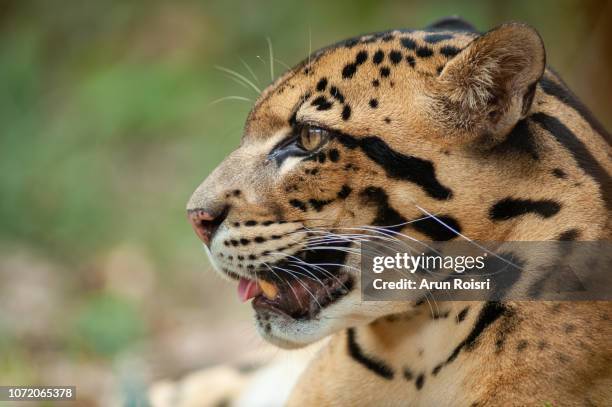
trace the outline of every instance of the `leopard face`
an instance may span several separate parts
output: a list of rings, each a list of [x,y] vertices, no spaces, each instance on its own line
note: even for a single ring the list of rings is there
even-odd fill
[[[510,175],[522,176],[532,169],[537,155],[540,176],[549,176],[558,165],[555,157],[542,157],[540,145],[516,143],[517,127],[532,108],[536,86],[544,71],[545,57],[541,38],[532,28],[519,24],[506,24],[481,36],[466,25],[444,24],[422,31],[392,31],[358,37],[321,49],[282,76],[262,93],[248,117],[242,142],[194,192],[187,205],[189,217],[218,274],[237,282],[240,299],[252,300],[258,330],[268,341],[283,347],[300,347],[346,327],[368,322],[383,315],[411,309],[412,303],[362,302],[359,284],[360,242],[405,234],[419,240],[445,241],[464,234],[473,239],[505,240],[510,230],[508,223],[520,195],[534,203],[521,214],[531,213],[537,221],[557,215],[559,221],[545,230],[549,234],[562,233],[568,225],[557,199],[562,186],[539,192],[535,183],[517,185]]]

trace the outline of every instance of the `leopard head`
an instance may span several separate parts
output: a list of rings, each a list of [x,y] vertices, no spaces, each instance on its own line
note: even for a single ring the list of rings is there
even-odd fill
[[[283,347],[300,347],[344,328],[368,322],[387,314],[411,309],[413,303],[361,302],[359,275],[359,242],[404,233],[423,241],[445,241],[464,233],[472,238],[503,239],[510,229],[492,218],[490,208],[513,186],[508,173],[526,172],[533,158],[512,140],[514,130],[532,107],[536,86],[545,69],[545,54],[542,40],[534,29],[518,23],[505,24],[481,36],[462,20],[447,19],[422,31],[396,30],[357,37],[319,50],[275,81],[259,97],[248,117],[240,145],[197,188],[187,204],[188,215],[217,273],[237,283],[240,299],[252,301],[258,330],[266,340]]]

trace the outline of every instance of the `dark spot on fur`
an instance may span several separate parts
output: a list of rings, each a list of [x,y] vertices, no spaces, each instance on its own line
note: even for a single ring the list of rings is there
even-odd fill
[[[255,226],[259,223],[257,221],[253,220],[249,220],[245,222],[245,226],[249,226],[250,227]]]
[[[311,102],[312,107],[313,106],[317,106],[317,110],[321,111],[328,110],[332,107],[333,103],[328,101],[324,96],[320,96],[316,98]]]
[[[390,52],[389,57],[389,58],[393,64],[398,64],[402,59],[402,55],[400,51],[394,50]]]
[[[296,199],[293,199],[288,202],[292,205],[292,206],[299,209],[303,211],[306,211],[307,209],[306,205],[301,201]]]
[[[316,86],[316,90],[321,92],[325,90],[328,82],[326,78],[321,78],[317,84]]]
[[[356,57],[355,62],[356,65],[360,65],[364,63],[367,59],[368,55],[367,51],[363,50],[359,52],[358,53]]]
[[[552,200],[542,200],[516,199],[508,197],[501,200],[496,203],[490,208],[489,215],[490,219],[495,220],[507,220],[530,213],[536,214],[543,218],[548,218],[553,216],[559,212],[561,208],[560,203]]]
[[[560,234],[557,240],[562,241],[574,241],[579,237],[580,233],[580,231],[576,229],[570,229]]]
[[[390,75],[390,71],[389,67],[381,67],[380,69],[380,73],[381,77],[388,77]]]
[[[552,172],[554,176],[558,178],[563,179],[567,178],[567,174],[561,169],[557,168],[554,168]]]
[[[345,105],[342,111],[342,119],[346,121],[350,118],[351,114],[351,109],[349,105]]]
[[[357,65],[354,63],[350,63],[345,66],[342,71],[342,76],[344,79],[351,78],[353,77],[356,71]]]
[[[381,50],[379,50],[374,54],[373,59],[373,63],[378,65],[379,64],[384,60],[384,52]]]
[[[445,56],[448,57],[453,57],[459,53],[460,51],[460,49],[456,47],[447,45],[440,48],[440,53]]]
[[[371,108],[377,108],[378,106],[378,100],[374,98],[375,99],[370,99],[369,104]]]
[[[334,148],[335,149],[331,149],[328,154],[329,156],[330,161],[335,162],[337,162],[339,159],[340,155],[338,150]]]
[[[442,362],[441,364],[436,365],[432,371],[432,375],[436,376],[439,372],[443,366]]]
[[[538,349],[541,350],[542,350],[548,347],[548,342],[544,340],[540,340],[538,343]]]
[[[528,341],[524,340],[520,340],[517,345],[516,349],[520,352],[524,350],[528,347]]]
[[[422,218],[412,222],[408,225],[416,230],[424,234],[434,241],[449,241],[457,236],[457,232],[461,233],[461,227],[457,220],[450,216],[446,215],[436,215],[436,218],[430,217]]]
[[[416,42],[411,38],[402,38],[400,42],[401,42],[402,46],[410,50],[415,50],[416,48]]]
[[[411,66],[410,67],[414,68],[416,64],[415,58],[413,56],[409,55],[406,58],[407,63]]]
[[[431,48],[427,47],[418,47],[416,51],[416,54],[418,57],[425,58],[431,57],[433,54],[433,52]]]
[[[377,79],[376,79],[372,81],[372,86],[374,87],[378,87],[380,84],[379,80]]]
[[[439,42],[453,38],[453,36],[449,34],[429,34],[424,37],[424,41],[429,43],[431,44],[435,44]]]
[[[415,384],[415,385],[418,391],[419,390],[422,388],[424,384],[425,378],[424,374],[421,373],[416,379]]]
[[[347,185],[343,185],[341,189],[337,194],[337,197],[340,199],[345,199],[349,196],[352,191],[352,189]]]
[[[405,379],[405,380],[410,381],[414,378],[412,371],[408,368],[404,368],[403,375]]]
[[[568,323],[564,325],[564,329],[565,333],[569,334],[570,333],[574,332],[576,329],[575,325]]]
[[[319,212],[327,205],[334,201],[332,200],[325,200],[309,199],[308,203],[312,206],[315,211]]]
[[[385,117],[384,120],[384,122],[388,124],[391,123],[391,119],[389,117]]]
[[[233,240],[230,240],[231,245],[235,247],[239,245],[239,241],[237,240],[231,239]]]
[[[333,86],[330,89],[330,95],[341,103],[344,103],[345,99],[343,95],[339,90],[337,87]]]
[[[469,311],[470,306],[469,308],[469,306],[464,308],[458,313],[456,320],[457,323],[459,323],[463,321],[466,317]]]
[[[405,223],[406,219],[402,217],[400,213],[390,206],[388,201],[388,197],[385,191],[381,188],[370,186],[361,191],[360,196],[363,198],[366,205],[376,205],[377,209],[376,215],[372,223],[373,226],[390,226],[390,230],[400,230]]]
[[[383,361],[370,356],[364,353],[357,341],[355,328],[349,328],[347,331],[347,344],[348,352],[351,358],[369,370],[388,380],[392,380],[394,376],[394,372],[392,368]]]
[[[246,246],[246,244],[247,246],[250,242],[251,241],[245,238],[241,238],[240,241],[241,244]]]

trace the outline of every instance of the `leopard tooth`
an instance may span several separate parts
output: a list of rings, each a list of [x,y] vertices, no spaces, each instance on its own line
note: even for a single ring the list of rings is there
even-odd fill
[[[272,283],[263,280],[259,280],[259,285],[265,297],[271,300],[272,300],[277,296],[278,292],[278,288]]]

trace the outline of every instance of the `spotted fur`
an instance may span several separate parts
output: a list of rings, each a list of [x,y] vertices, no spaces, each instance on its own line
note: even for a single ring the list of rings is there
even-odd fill
[[[510,22],[481,35],[460,19],[446,19],[422,31],[397,30],[361,36],[321,49],[282,76],[263,92],[247,119],[243,142],[194,192],[187,209],[223,215],[209,246],[214,267],[228,277],[255,276],[263,262],[297,254],[307,247],[305,231],[323,227],[337,231],[366,224],[383,227],[424,240],[453,240],[460,235],[486,241],[607,240],[611,238],[612,167],[610,137],[551,69],[545,67],[544,45],[534,28]],[[606,405],[612,403],[610,303],[488,302],[438,303],[435,314],[428,312],[427,303],[361,303],[358,280],[352,272],[352,290],[320,310],[312,319],[298,320],[258,311],[257,326],[263,337],[280,347],[299,347],[331,335],[330,341],[305,368],[287,403],[292,406],[323,405],[416,405],[425,406],[546,405]],[[306,152],[286,147],[300,124],[315,125],[328,130],[331,138],[318,151]],[[344,265],[359,265],[356,256],[346,253],[340,257]],[[442,220],[423,219],[422,207]]]

